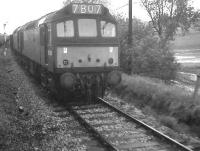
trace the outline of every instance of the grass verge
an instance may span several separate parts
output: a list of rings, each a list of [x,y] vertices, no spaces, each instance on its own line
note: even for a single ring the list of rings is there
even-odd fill
[[[200,127],[198,130],[196,127],[200,126],[200,100],[194,102],[191,98],[191,94],[186,91],[183,89],[175,86],[167,85],[163,83],[160,81],[156,81],[149,78],[137,76],[136,75],[132,76],[129,76],[123,73],[122,78],[122,82],[115,88],[114,92],[118,94],[121,98],[127,98],[125,99],[144,109],[148,106],[149,107],[155,111],[157,115],[160,115],[159,119],[161,119],[165,125],[176,129],[175,125],[180,122],[184,123],[190,126],[191,127],[195,127],[196,131],[200,132]]]

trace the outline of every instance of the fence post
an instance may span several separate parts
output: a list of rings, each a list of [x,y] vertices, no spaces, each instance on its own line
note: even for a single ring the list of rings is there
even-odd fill
[[[200,85],[200,74],[198,74],[197,77],[197,79],[194,91],[193,97],[193,101],[196,101],[198,96],[198,93]],[[199,97],[199,99],[200,99],[200,98]]]

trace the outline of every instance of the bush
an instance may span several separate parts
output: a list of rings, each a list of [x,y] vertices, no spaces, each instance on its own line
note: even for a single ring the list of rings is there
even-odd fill
[[[200,125],[200,105],[196,106],[195,106],[192,112],[192,116],[193,118],[194,124]]]
[[[160,121],[166,126],[170,128],[178,130],[177,124],[178,124],[177,120],[173,117],[169,116],[160,116]]]
[[[133,34],[132,39],[133,39],[131,48],[127,43],[127,42],[128,20],[122,20],[119,16],[117,19],[119,23],[119,29],[121,46],[121,50],[120,61],[123,71],[129,74],[137,74],[145,76],[148,76],[161,79],[167,81],[174,79],[175,79],[177,68],[178,70],[179,66],[176,62],[174,58],[174,53],[170,52],[168,44],[164,45],[163,45],[161,40],[155,35],[152,27],[151,26],[144,23],[137,19],[133,19]]]
[[[151,109],[157,113],[158,115],[162,115],[160,118],[163,123],[169,127],[173,128],[177,128],[175,127],[178,121],[186,124],[190,126],[200,126],[200,103],[192,101],[191,94],[187,91],[180,87],[167,85],[161,81],[160,82],[156,81],[155,83],[154,79],[139,76],[135,75],[129,76],[125,74],[122,74],[122,81],[114,90],[114,92],[124,99],[127,96],[129,101],[130,100],[137,106],[144,109],[147,113]],[[200,130],[196,128],[196,130],[198,130],[199,131]]]

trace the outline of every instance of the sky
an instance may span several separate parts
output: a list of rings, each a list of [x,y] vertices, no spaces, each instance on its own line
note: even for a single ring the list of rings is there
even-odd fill
[[[14,31],[13,30],[22,25],[32,20],[38,19],[39,18],[44,15],[53,11],[55,11],[63,7],[63,1],[65,0],[0,0],[1,7],[0,10],[0,33],[4,33],[3,23],[4,25],[6,22],[6,33],[10,34]],[[142,8],[138,2],[140,0],[133,0],[133,16],[134,16],[144,21],[148,21],[150,19],[149,18],[144,8]],[[128,5],[126,6],[123,5],[129,4],[128,3],[128,0],[111,0],[111,9],[120,13],[127,15],[128,11]],[[199,7],[200,9],[200,1],[198,0],[193,0],[194,6],[198,8]],[[125,7],[120,8],[122,7],[120,6],[124,6]]]

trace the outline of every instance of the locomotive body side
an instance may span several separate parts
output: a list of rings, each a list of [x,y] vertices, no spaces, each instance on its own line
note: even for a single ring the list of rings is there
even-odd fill
[[[18,34],[17,29],[16,29],[13,34],[13,50],[17,51],[18,49],[18,41],[19,43],[18,38]]]
[[[40,43],[39,28],[35,28],[33,29],[25,30],[23,31],[24,37],[24,44],[22,52],[22,55],[28,57],[28,58],[36,63],[41,64],[41,56]]]

